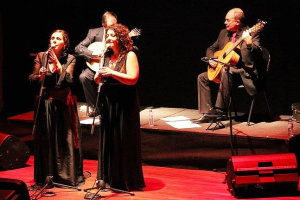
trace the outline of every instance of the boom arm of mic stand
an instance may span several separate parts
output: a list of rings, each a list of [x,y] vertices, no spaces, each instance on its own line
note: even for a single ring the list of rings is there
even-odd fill
[[[208,61],[212,60],[217,62],[218,60],[217,59],[219,58],[206,57],[202,57],[201,60],[205,62],[210,62]]]
[[[233,66],[228,63],[225,63],[221,61],[218,60],[218,58],[204,57],[200,59],[205,62],[213,61],[217,63],[219,63],[226,67],[228,71],[229,67]]]

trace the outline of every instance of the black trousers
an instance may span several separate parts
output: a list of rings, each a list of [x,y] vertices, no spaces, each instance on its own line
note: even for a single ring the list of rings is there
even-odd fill
[[[212,106],[212,102],[211,97],[212,99],[211,88],[211,82],[208,78],[208,73],[206,72],[202,72],[204,73],[199,74],[197,81],[198,89],[198,107],[199,113],[208,113],[209,109],[214,106]],[[221,82],[220,82],[216,101],[215,106],[216,107],[224,109],[227,109],[229,104],[230,98],[230,90],[232,86],[232,75],[231,73],[227,73],[224,68],[221,71]]]
[[[79,79],[83,87],[84,94],[87,102],[88,106],[95,106],[96,102],[98,89],[98,85],[94,80],[94,78],[95,72],[90,69],[91,68],[87,68],[80,74]]]

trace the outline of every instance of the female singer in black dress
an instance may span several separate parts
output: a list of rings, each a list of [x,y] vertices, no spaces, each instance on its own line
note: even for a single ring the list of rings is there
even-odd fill
[[[129,30],[125,25],[118,24],[107,27],[106,34],[106,46],[108,50],[104,59],[104,64],[95,75],[95,81],[102,84],[100,91],[101,130],[101,141],[99,151],[98,179],[103,180],[105,184],[113,188],[130,191],[135,190],[142,190],[145,186],[142,167],[141,148],[141,141],[139,107],[139,99],[136,85],[139,75],[139,63],[136,55],[132,50],[132,40],[129,35]]]
[[[44,185],[47,176],[53,176],[53,181],[62,184],[73,186],[77,186],[84,183],[83,174],[83,162],[81,146],[81,133],[75,97],[71,93],[70,86],[73,81],[73,72],[75,67],[76,61],[75,57],[67,53],[69,45],[69,37],[66,31],[62,30],[56,30],[51,33],[50,40],[50,47],[47,52],[39,52],[34,61],[33,73],[28,77],[34,86],[43,87],[36,100],[35,113],[35,123],[33,132],[34,136],[34,180],[37,185]]]

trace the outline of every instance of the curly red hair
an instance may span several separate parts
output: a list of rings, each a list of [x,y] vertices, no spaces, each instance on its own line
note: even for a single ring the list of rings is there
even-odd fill
[[[117,39],[118,37],[119,44],[121,48],[120,54],[119,58],[121,58],[125,55],[130,51],[133,49],[133,42],[129,35],[129,30],[125,25],[119,24],[115,24],[108,27],[107,30],[111,30],[115,32]]]

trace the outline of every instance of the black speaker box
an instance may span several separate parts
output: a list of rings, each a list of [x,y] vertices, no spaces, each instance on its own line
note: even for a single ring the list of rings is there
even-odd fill
[[[0,178],[0,199],[3,200],[30,200],[30,198],[28,190],[26,185],[23,181],[19,180],[10,179]]]
[[[24,166],[28,160],[30,156],[30,150],[27,145],[18,138],[14,136],[1,133],[0,134],[0,168],[2,168],[6,170],[12,169],[19,168]]]
[[[280,191],[287,190],[294,192],[298,192],[298,185],[299,181],[297,160],[293,153],[286,153],[282,154],[259,155],[243,156],[233,156],[229,159],[225,178],[228,186],[228,190],[235,196],[240,196],[247,195],[247,191],[256,189],[265,189],[265,191],[271,190],[270,191],[274,192],[278,187]]]

